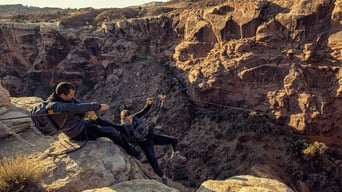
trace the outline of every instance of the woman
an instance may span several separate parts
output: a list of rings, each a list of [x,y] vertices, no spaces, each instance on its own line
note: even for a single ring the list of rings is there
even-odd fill
[[[175,137],[154,133],[153,129],[149,129],[140,118],[149,111],[151,107],[153,102],[153,98],[146,99],[146,104],[144,108],[138,112],[133,114],[127,109],[122,110],[120,114],[121,124],[124,128],[125,134],[129,142],[133,143],[139,146],[144,151],[145,155],[151,166],[157,175],[161,177],[163,183],[167,185],[167,177],[160,168],[157,160],[155,154],[153,146],[156,145],[172,145],[172,153],[171,158],[177,157],[180,161],[186,161],[186,158],[180,154],[180,153],[177,149],[178,140]],[[159,96],[161,100],[165,100],[165,95],[161,95],[163,96]]]

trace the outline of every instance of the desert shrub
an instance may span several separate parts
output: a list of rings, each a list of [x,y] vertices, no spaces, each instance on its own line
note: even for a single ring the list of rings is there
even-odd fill
[[[306,148],[302,150],[303,155],[308,159],[314,157],[319,156],[324,154],[327,149],[328,148],[326,144],[316,141],[315,142],[311,144],[306,146]]]
[[[42,167],[38,162],[23,155],[19,155],[14,157],[6,157],[0,160],[0,191],[2,192],[23,191],[27,192],[34,191],[36,192],[43,191],[40,186],[39,182],[41,178],[43,171]]]

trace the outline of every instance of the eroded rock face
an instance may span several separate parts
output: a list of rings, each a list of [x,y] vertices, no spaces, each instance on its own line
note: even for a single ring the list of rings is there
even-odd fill
[[[0,53],[0,64],[5,67],[0,69],[2,73],[1,78],[4,82],[5,87],[11,92],[13,96],[23,95],[41,94],[40,88],[48,88],[50,85],[60,81],[69,81],[85,85],[91,87],[97,82],[105,80],[117,66],[137,60],[142,57],[158,55],[165,50],[169,41],[173,39],[176,34],[172,31],[171,18],[165,17],[161,17],[147,18],[123,21],[116,23],[111,30],[112,34],[100,32],[96,34],[84,32],[77,28],[65,30],[61,27],[54,24],[47,26],[42,26],[38,24],[10,24],[6,23],[0,24],[1,33],[0,39],[3,49]],[[36,83],[43,80],[44,84]],[[37,90],[35,93],[31,91]]]
[[[177,67],[189,73],[182,76],[188,87],[187,93],[194,98],[218,103],[262,111],[289,125],[298,131],[313,134],[328,132],[332,135],[341,136],[341,131],[340,123],[330,124],[325,118],[335,113],[342,115],[336,107],[341,103],[339,92],[341,85],[340,81],[341,55],[340,35],[341,25],[335,23],[335,19],[338,15],[341,1],[302,1],[295,4],[283,1],[261,2],[247,2],[242,6],[232,2],[202,11],[186,11],[181,17],[185,20],[185,24],[178,26],[184,28],[184,41],[177,45],[174,56]],[[320,126],[316,126],[318,122],[328,125],[323,130]],[[268,99],[261,103],[259,98],[265,98],[268,94]],[[204,40],[201,36],[209,38],[213,40]],[[336,115],[334,121],[339,121]]]
[[[31,120],[28,116],[28,112],[15,105],[12,105],[12,103],[11,98],[9,93],[6,89],[2,87],[1,82],[0,84],[0,120],[0,133],[0,138],[7,137],[5,136],[11,135],[29,128],[31,124]]]
[[[0,60],[5,66],[2,78],[4,86],[14,95],[29,93],[41,86],[34,82],[44,80],[46,87],[58,81],[66,80],[82,84],[87,91],[97,82],[105,80],[120,80],[114,73],[128,63],[134,63],[145,54],[177,66],[176,74],[187,86],[187,92],[191,97],[200,99],[209,98],[211,102],[247,108],[253,110],[260,110],[301,132],[313,133],[315,134],[331,130],[331,134],[340,135],[340,123],[331,124],[323,130],[315,125],[319,123],[327,124],[325,116],[337,110],[333,107],[340,103],[340,80],[341,47],[340,43],[341,29],[340,19],[341,1],[318,0],[314,1],[301,1],[297,3],[275,0],[271,2],[261,1],[247,1],[242,5],[236,2],[228,2],[212,7],[184,10],[175,15],[123,20],[111,25],[110,29],[98,34],[85,33],[77,29],[65,30],[57,26],[41,26],[37,24],[1,24],[1,42],[3,49],[0,53],[2,56]],[[283,100],[278,102],[283,106],[279,106],[270,100],[260,103],[260,98],[265,98],[268,94]],[[172,58],[167,49],[171,45],[175,46]],[[292,74],[293,70],[302,71],[300,76]],[[187,72],[177,75],[178,69]],[[291,58],[287,52],[292,49]],[[287,96],[282,95],[285,90]],[[45,91],[35,91],[40,93]]]
[[[148,17],[118,21],[105,26],[103,32],[90,33],[79,28],[72,29],[26,25],[1,25],[0,42],[2,46],[0,53],[0,74],[6,88],[13,94],[46,94],[45,90],[51,93],[53,85],[59,81],[71,81],[81,88],[81,94],[87,93],[85,98],[110,103],[113,109],[107,117],[115,115],[122,103],[129,104],[137,109],[141,106],[145,98],[160,93],[166,93],[168,98],[163,107],[164,119],[159,123],[167,132],[180,137],[191,162],[181,167],[175,176],[185,180],[189,186],[197,185],[209,177],[227,178],[238,172],[245,172],[250,165],[245,162],[236,168],[242,159],[270,161],[273,157],[265,157],[268,152],[279,155],[278,147],[285,154],[276,160],[290,167],[277,167],[285,176],[286,183],[294,182],[284,173],[286,168],[300,169],[301,165],[287,164],[293,161],[287,154],[288,139],[277,137],[285,135],[280,132],[276,135],[272,131],[281,131],[277,126],[261,125],[266,119],[258,119],[258,113],[264,114],[278,125],[287,126],[306,135],[324,135],[328,141],[332,138],[339,140],[342,135],[341,109],[342,75],[341,64],[342,60],[341,43],[341,0],[285,1],[281,0],[265,1],[245,1],[222,1],[216,4],[208,1],[180,1],[181,6],[177,5],[172,13],[154,17]],[[224,109],[232,107],[252,113],[243,115],[242,120],[230,119],[235,113]],[[262,158],[252,153],[262,138],[266,144],[261,143],[264,149]],[[304,180],[309,174],[297,181],[303,189],[312,182]],[[205,111],[214,108],[215,114],[205,114],[197,118],[203,107]],[[248,135],[250,128],[260,133],[257,137]],[[221,167],[216,167],[223,159],[227,162],[235,162]],[[276,147],[266,145],[273,135],[272,142],[281,145]],[[338,159],[341,153],[339,149],[332,153],[333,158]],[[232,125],[232,130],[229,124],[237,122],[238,126]],[[325,187],[329,185],[335,187],[333,183],[326,183]],[[250,126],[249,118],[255,121]],[[316,186],[308,186],[320,191]],[[215,167],[208,171],[210,165]],[[189,5],[191,9],[183,8]]]

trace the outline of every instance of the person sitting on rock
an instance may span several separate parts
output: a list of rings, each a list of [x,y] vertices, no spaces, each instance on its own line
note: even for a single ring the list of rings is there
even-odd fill
[[[129,142],[133,143],[138,146],[143,150],[148,161],[156,174],[161,178],[163,183],[167,185],[167,177],[160,168],[155,154],[153,146],[156,145],[172,145],[172,153],[171,158],[176,158],[182,161],[186,161],[186,158],[180,154],[180,153],[177,149],[178,140],[174,137],[169,136],[155,133],[151,127],[151,129],[145,125],[141,117],[149,111],[151,107],[153,102],[153,98],[147,98],[145,107],[141,110],[133,114],[127,109],[123,109],[120,114],[121,124],[124,128],[125,134]],[[159,96],[161,100],[166,99],[164,95]]]
[[[131,155],[140,160],[144,154],[135,149],[135,147],[131,145],[123,138],[118,130],[114,127],[115,125],[110,126],[103,124],[99,123],[98,124],[96,120],[97,116],[89,116],[93,118],[92,120],[86,118],[86,113],[91,111],[90,115],[96,114],[93,111],[100,110],[108,110],[109,106],[106,104],[100,104],[96,102],[82,102],[78,101],[75,97],[75,87],[71,83],[67,82],[61,82],[57,84],[54,92],[49,96],[47,100],[49,103],[47,106],[48,111],[52,109],[55,114],[50,117],[70,139],[79,141],[82,140],[95,140],[100,137],[106,137],[112,140],[116,144],[125,149],[127,153]]]

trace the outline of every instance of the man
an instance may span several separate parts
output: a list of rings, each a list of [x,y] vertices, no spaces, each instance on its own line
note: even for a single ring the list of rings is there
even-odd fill
[[[149,111],[153,102],[153,98],[149,98],[146,100],[146,104],[144,108],[135,114],[131,114],[129,110],[126,109],[122,110],[120,114],[121,124],[124,128],[125,133],[125,137],[131,142],[141,147],[144,152],[146,157],[154,171],[157,175],[161,177],[163,183],[167,185],[167,177],[160,168],[158,162],[157,157],[156,159],[153,145],[172,145],[172,153],[171,158],[175,157],[182,161],[186,161],[186,158],[180,154],[180,153],[177,149],[178,140],[175,138],[170,136],[154,133],[153,129],[149,129],[140,118]],[[161,95],[163,96],[159,96],[161,100],[165,100],[165,96]]]
[[[143,154],[127,143],[122,137],[119,131],[115,129],[114,124],[113,126],[103,125],[100,124],[85,118],[87,112],[99,110],[103,111],[109,109],[109,106],[106,104],[100,104],[96,102],[80,102],[75,99],[75,87],[70,83],[66,82],[62,82],[57,84],[54,92],[47,99],[49,103],[47,106],[48,111],[51,110],[56,114],[51,116],[52,119],[58,126],[70,139],[77,140],[95,140],[100,137],[107,137],[115,143],[125,149],[127,153],[133,156],[138,159],[142,159]]]

